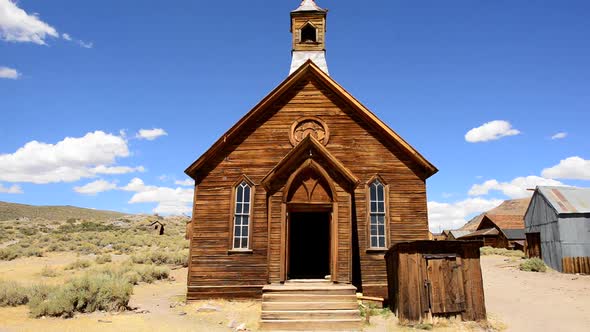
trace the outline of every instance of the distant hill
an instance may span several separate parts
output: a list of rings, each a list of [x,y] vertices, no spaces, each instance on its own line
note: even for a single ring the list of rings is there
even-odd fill
[[[507,200],[497,207],[493,209],[483,213],[477,216],[472,219],[459,229],[460,230],[475,231],[479,225],[485,214],[500,215],[515,215],[524,216],[530,202],[531,198],[523,198],[519,199]]]
[[[0,221],[27,218],[33,220],[53,220],[64,221],[71,218],[91,221],[107,221],[125,216],[125,214],[120,212],[97,210],[68,206],[35,206],[22,204],[3,202],[0,201]]]

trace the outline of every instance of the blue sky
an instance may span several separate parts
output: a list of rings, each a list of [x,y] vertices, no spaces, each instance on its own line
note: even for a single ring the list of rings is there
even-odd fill
[[[151,1],[0,1],[0,201],[50,205],[72,205],[129,212],[185,213],[190,211],[191,187],[186,185],[183,170],[234,123],[287,76],[290,63],[289,13],[300,1],[181,1],[170,3]],[[432,231],[456,227],[472,214],[487,210],[505,199],[526,196],[526,189],[542,183],[588,186],[590,178],[590,41],[589,1],[348,1],[321,0],[317,4],[328,8],[327,61],[332,76],[441,170],[427,182]]]

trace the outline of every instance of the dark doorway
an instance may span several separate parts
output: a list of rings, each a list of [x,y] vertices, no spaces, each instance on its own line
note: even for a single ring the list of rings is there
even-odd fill
[[[323,279],[330,274],[330,212],[295,212],[290,214],[289,222],[290,226],[289,245],[290,243],[288,279]]]

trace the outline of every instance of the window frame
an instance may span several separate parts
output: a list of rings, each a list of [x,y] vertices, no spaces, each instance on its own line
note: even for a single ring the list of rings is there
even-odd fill
[[[298,30],[298,39],[297,43],[300,44],[320,44],[319,37],[319,29],[310,21],[308,21],[303,24],[302,24]],[[303,39],[303,29],[309,25],[315,30],[315,41],[309,42],[304,42]]]
[[[253,204],[255,196],[255,190],[256,186],[254,184],[246,175],[242,175],[232,186],[231,195],[229,231],[228,246],[228,254],[235,253],[252,253],[252,236],[253,214]],[[234,246],[235,242],[235,230],[237,215],[238,193],[238,189],[244,182],[250,189],[249,207],[247,215],[243,212],[239,215],[248,216],[248,225],[247,246],[244,248]],[[243,238],[243,235],[239,236]]]
[[[390,243],[389,234],[389,214],[389,186],[380,175],[374,175],[366,184],[366,220],[367,224],[366,229],[367,247],[367,251],[374,251],[378,252],[385,251],[389,248]],[[382,247],[372,245],[372,241],[373,235],[371,231],[371,220],[373,214],[383,215],[384,223],[384,246]],[[382,185],[383,191],[383,198],[384,212],[373,212],[371,208],[371,187],[377,180]],[[379,234],[375,235],[379,238]]]

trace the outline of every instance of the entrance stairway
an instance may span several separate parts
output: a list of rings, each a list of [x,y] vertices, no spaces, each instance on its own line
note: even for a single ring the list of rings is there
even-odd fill
[[[307,331],[361,331],[361,321],[356,294],[356,288],[351,285],[341,285],[322,280],[292,280],[282,284],[267,285],[263,289],[262,314],[260,326],[262,330]]]

